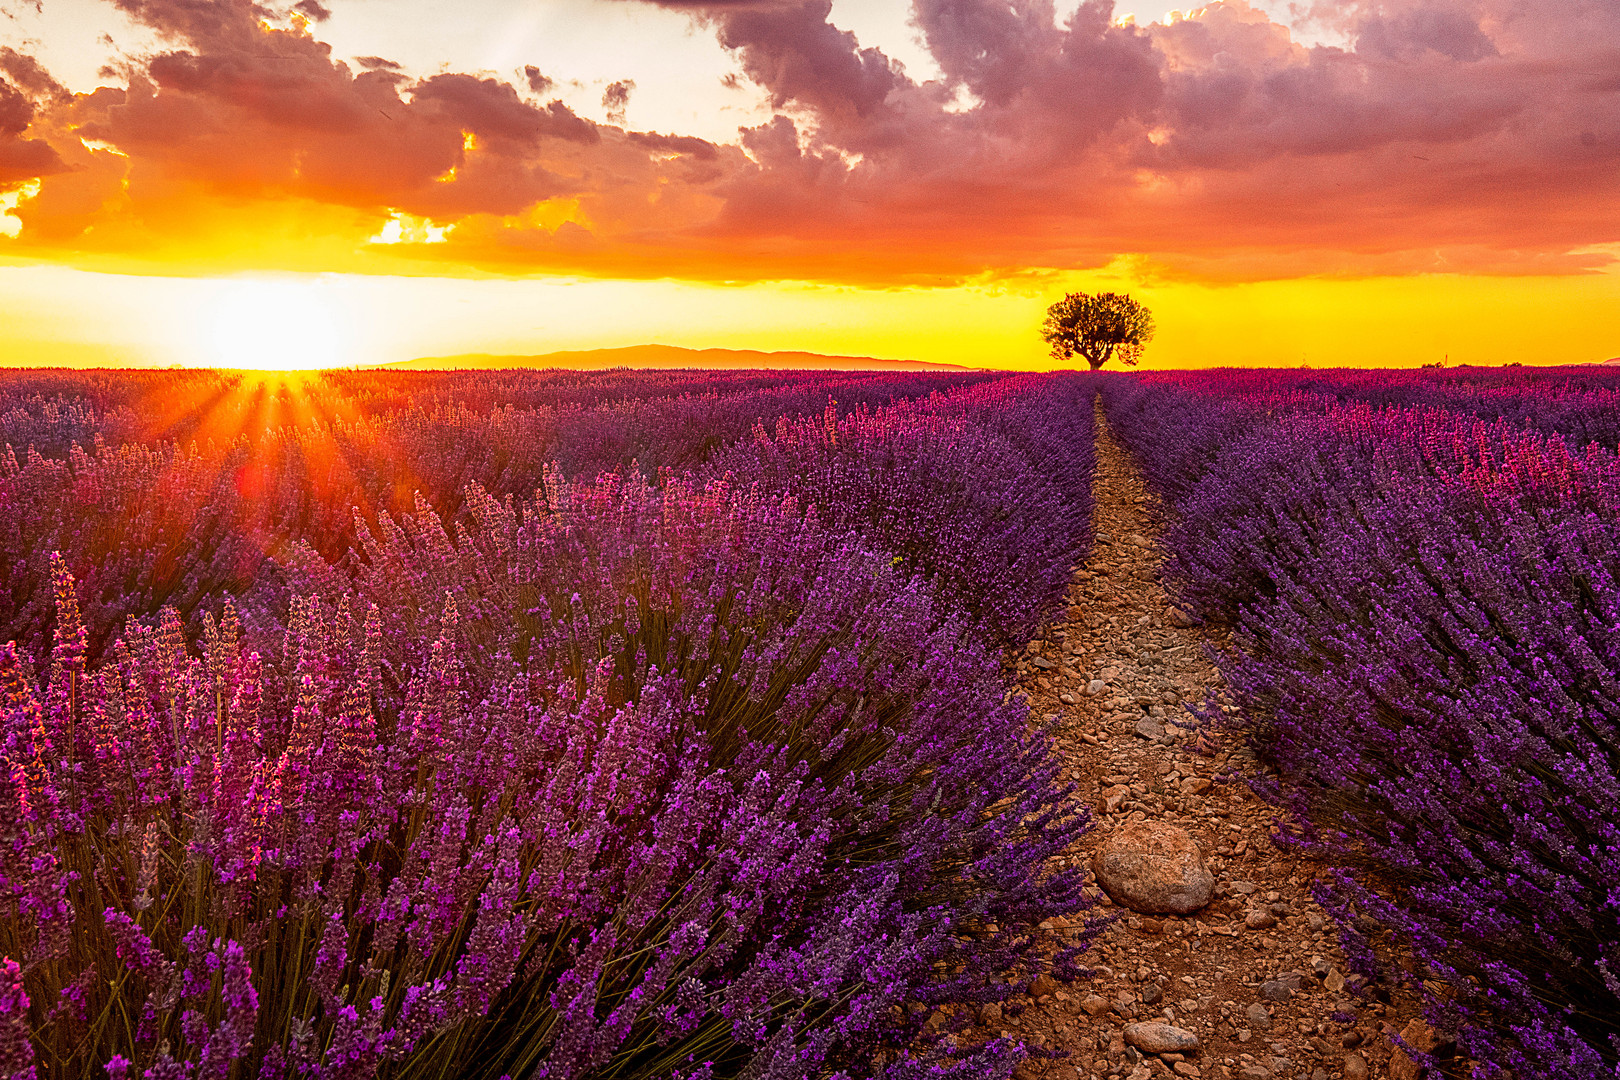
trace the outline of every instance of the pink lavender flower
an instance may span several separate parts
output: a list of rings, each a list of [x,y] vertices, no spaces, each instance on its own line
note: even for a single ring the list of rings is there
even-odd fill
[[[35,1057],[29,1022],[30,999],[24,989],[21,970],[16,961],[8,957],[0,961],[0,1076],[7,1080],[35,1080]]]

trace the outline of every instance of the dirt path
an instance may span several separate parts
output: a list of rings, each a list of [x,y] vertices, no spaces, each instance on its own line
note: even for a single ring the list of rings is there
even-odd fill
[[[1019,1068],[1023,1080],[1145,1079],[1176,1076],[1247,1080],[1294,1077],[1321,1080],[1416,1076],[1404,1056],[1392,1067],[1385,1025],[1402,1026],[1414,1011],[1407,1001],[1384,1004],[1349,994],[1335,932],[1308,890],[1318,866],[1278,850],[1270,842],[1273,812],[1232,775],[1255,765],[1247,751],[1214,744],[1196,753],[1191,734],[1164,724],[1219,687],[1219,675],[1204,657],[1205,630],[1176,626],[1158,577],[1160,561],[1149,496],[1129,456],[1113,441],[1099,407],[1095,548],[1071,589],[1068,623],[1059,623],[1018,660],[1018,681],[1038,716],[1055,717],[1072,776],[1096,802],[1098,823],[1071,858],[1089,868],[1093,851],[1128,821],[1152,821],[1181,828],[1197,841],[1216,882],[1213,902],[1186,918],[1123,913],[1088,954],[1099,976],[1069,986],[1038,980],[1035,1001],[980,1010],[980,1034],[1006,1033],[1070,1052],[1067,1061],[1027,1062]],[[1125,1025],[1156,1019],[1197,1035],[1197,1053],[1143,1054],[1125,1042]],[[1103,911],[1121,911],[1105,898]]]

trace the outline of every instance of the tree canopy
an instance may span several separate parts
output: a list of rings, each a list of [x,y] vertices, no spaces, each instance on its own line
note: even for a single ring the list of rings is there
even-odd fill
[[[1084,357],[1092,370],[1096,370],[1116,355],[1126,366],[1135,366],[1155,329],[1152,315],[1146,307],[1125,294],[1106,292],[1095,294],[1077,292],[1068,294],[1049,308],[1041,332],[1056,359],[1064,361],[1077,354]]]

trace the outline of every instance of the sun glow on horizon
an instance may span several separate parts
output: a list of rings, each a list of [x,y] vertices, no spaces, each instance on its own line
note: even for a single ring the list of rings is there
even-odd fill
[[[339,367],[351,361],[348,355],[352,333],[346,315],[315,282],[248,278],[222,282],[223,289],[207,314],[205,349],[210,367],[287,371]]]
[[[1620,303],[1620,272],[1520,279],[1449,276],[1210,285],[1146,278],[1124,264],[1094,273],[888,290],[778,283],[725,287],[676,282],[573,279],[483,279],[338,274],[159,277],[0,264],[0,366],[181,366],[284,371],[361,366],[470,353],[521,356],[658,343],[693,348],[755,349],[931,361],[977,367],[1044,369],[1054,364],[1037,334],[1043,310],[1067,291],[1126,291],[1152,309],[1160,330],[1143,361],[1143,370],[1221,366],[1412,367],[1431,362],[1561,364],[1601,361],[1620,353],[1612,313]]]

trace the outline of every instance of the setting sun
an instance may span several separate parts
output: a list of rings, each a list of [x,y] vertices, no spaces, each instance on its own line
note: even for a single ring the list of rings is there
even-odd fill
[[[205,347],[208,365],[223,368],[281,370],[328,368],[347,364],[346,348],[352,336],[340,308],[315,285],[298,281],[245,279],[221,283],[221,291],[206,320],[209,332]]]

